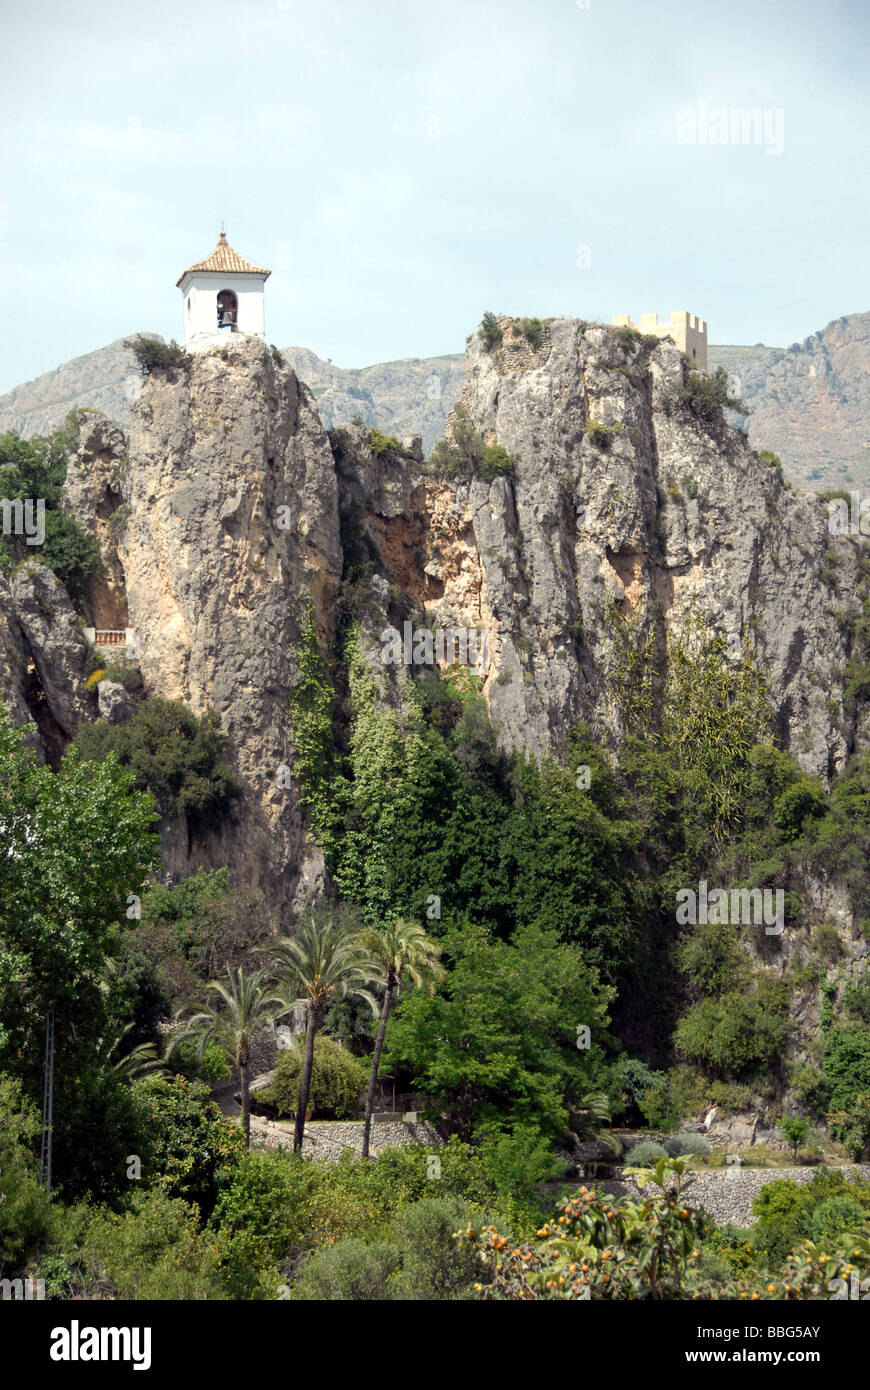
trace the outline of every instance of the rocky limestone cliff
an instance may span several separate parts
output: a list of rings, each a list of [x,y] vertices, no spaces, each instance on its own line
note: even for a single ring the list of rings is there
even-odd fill
[[[76,447],[69,456],[63,494],[63,506],[75,519],[85,534],[98,545],[104,569],[90,584],[84,612],[90,626],[102,629],[119,629],[128,626],[125,578],[118,554],[118,544],[127,510],[123,500],[123,483],[127,462],[127,441],[121,428],[100,413],[88,410],[80,413],[76,426]]]
[[[317,857],[307,851],[294,791],[279,785],[278,769],[289,761],[288,696],[295,672],[291,653],[310,592],[324,632],[331,623],[332,596],[341,574],[336,477],[330,447],[310,396],[292,371],[261,343],[249,340],[194,357],[187,370],[152,375],[133,412],[124,496],[130,515],[120,544],[130,621],[139,641],[142,674],[147,693],[185,701],[198,714],[215,708],[231,741],[236,774],[245,793],[236,823],[226,825],[219,842],[189,847],[176,835],[166,845],[165,868],[174,875],[205,863],[231,862],[236,878],[262,890],[270,904],[286,910],[302,878],[318,874]]]
[[[844,486],[870,490],[870,437],[866,424],[870,402],[870,354],[868,350],[868,312],[840,318],[802,342],[785,349],[766,346],[710,345],[708,354],[710,370],[723,365],[751,412],[746,426],[751,446],[780,453],[786,475],[797,485],[818,490]],[[325,428],[349,424],[355,417],[392,435],[421,434],[425,454],[443,436],[447,417],[465,388],[464,355],[403,359],[362,368],[341,368],[301,346],[284,348],[283,355],[313,392]],[[99,409],[126,429],[142,383],[133,354],[122,339],[71,361],[0,396],[0,432],[10,430],[27,438],[60,426],[72,408]]]
[[[15,726],[34,720],[38,730],[26,740],[38,753],[55,765],[82,722],[96,716],[96,698],[86,690],[86,645],[78,619],[64,588],[52,572],[36,560],[29,560],[18,566],[9,578],[0,575],[0,691]]]
[[[550,321],[540,350],[511,345],[510,320],[501,319],[507,346],[490,354],[476,335],[468,346],[469,383],[463,399],[472,423],[488,443],[498,442],[515,461],[515,476],[457,481],[441,477],[409,456],[381,466],[372,457],[361,428],[346,431],[338,465],[359,501],[369,499],[365,530],[380,555],[385,579],[417,603],[420,618],[434,625],[484,629],[490,637],[485,693],[505,747],[559,750],[572,723],[582,717],[611,739],[621,732],[618,688],[623,631],[650,652],[655,690],[661,692],[671,641],[684,630],[692,611],[736,644],[748,637],[769,683],[779,740],[809,769],[828,779],[868,731],[844,705],[844,670],[849,648],[841,613],[857,610],[855,543],[845,540],[834,578],[824,566],[830,542],[825,511],[814,495],[797,496],[735,429],[710,429],[688,411],[662,409],[665,398],[682,379],[683,362],[675,346],[624,342],[612,330],[572,320]],[[586,432],[591,421],[610,431],[598,444]]]

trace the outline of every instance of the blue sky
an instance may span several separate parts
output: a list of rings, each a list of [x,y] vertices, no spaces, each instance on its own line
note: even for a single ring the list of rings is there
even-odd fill
[[[0,391],[135,330],[181,335],[180,272],[214,248],[222,217],[232,246],[274,272],[266,287],[266,336],[271,343],[304,345],[344,366],[459,351],[484,311],[596,318],[686,307],[709,320],[711,342],[790,344],[841,314],[868,309],[866,136],[869,8],[862,0],[730,0],[536,0],[331,0],[174,0],[137,4],[33,0],[14,9],[4,6],[0,234],[5,267],[6,331],[0,338]],[[782,152],[767,155],[764,143],[688,143],[678,138],[680,113],[695,112],[698,137],[716,111],[758,107],[782,122]]]

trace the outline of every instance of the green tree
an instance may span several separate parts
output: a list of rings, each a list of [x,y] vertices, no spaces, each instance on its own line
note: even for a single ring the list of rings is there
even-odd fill
[[[400,1002],[387,1029],[386,1052],[389,1067],[408,1067],[416,1076],[419,1089],[435,1097],[458,1133],[470,1139],[488,1123],[508,1131],[524,1121],[552,1139],[561,1139],[574,1122],[590,1121],[588,1091],[602,1065],[602,1050],[607,1041],[607,1008],[615,991],[601,985],[596,971],[587,964],[581,949],[559,941],[557,932],[532,926],[518,929],[510,942],[502,942],[482,927],[467,923],[446,933],[442,944],[451,969],[439,992],[432,996],[417,991]],[[588,1027],[590,1047],[577,1047],[588,1039],[578,1031]]]
[[[49,1220],[49,1201],[38,1180],[38,1166],[34,1151],[39,1136],[40,1126],[37,1113],[26,1097],[20,1082],[0,1072],[0,1278],[22,1265],[46,1233]]]
[[[290,720],[295,753],[294,771],[299,787],[300,800],[307,810],[316,831],[324,832],[330,824],[332,812],[328,791],[332,757],[332,692],[327,680],[318,644],[313,604],[309,603],[296,652],[299,675],[290,697]]]
[[[186,816],[191,827],[216,825],[225,817],[233,800],[241,795],[228,763],[228,743],[220,728],[220,718],[214,710],[198,717],[181,701],[168,701],[155,697],[143,702],[131,719],[120,725],[111,725],[101,720],[82,726],[74,743],[88,760],[102,761],[111,751],[132,772],[137,787],[152,792],[164,817]]]
[[[710,827],[715,841],[719,843],[741,826],[745,810],[744,792],[751,751],[768,727],[770,718],[765,686],[747,641],[733,662],[726,655],[727,642],[722,634],[710,634],[701,615],[693,611],[671,651],[666,696],[665,737],[683,779],[685,818],[690,824],[690,814],[703,827]]]
[[[772,1069],[782,1055],[786,1038],[786,1025],[783,1017],[785,1001],[780,991],[765,991],[757,988],[749,993],[734,991],[717,998],[705,998],[680,1020],[674,1036],[674,1045],[679,1056],[701,1064],[716,1076],[737,1079],[754,1073],[760,1068]]]
[[[482,317],[479,330],[481,338],[487,350],[491,352],[496,347],[501,345],[503,340],[503,333],[496,315],[491,311],[485,311]]]
[[[101,557],[96,543],[84,533],[74,518],[62,510],[62,491],[66,473],[68,456],[74,445],[71,428],[63,427],[46,436],[23,440],[12,434],[0,435],[0,496],[10,499],[43,501],[45,505],[45,537],[42,546],[32,547],[23,536],[0,536],[0,564],[10,565],[19,561],[37,558],[57,575],[73,602],[82,603],[90,579],[101,569]]]
[[[432,993],[437,983],[446,975],[439,963],[439,949],[419,923],[400,918],[379,928],[370,928],[362,934],[363,943],[379,972],[383,994],[366,1100],[362,1147],[362,1158],[368,1158],[375,1091],[387,1024],[393,1000],[404,983]]]
[[[145,1188],[158,1188],[169,1196],[196,1203],[205,1217],[211,1213],[221,1184],[240,1156],[246,1152],[243,1132],[236,1122],[223,1116],[204,1082],[176,1076],[154,1075],[135,1082],[132,1089],[143,1123],[142,1177]]]
[[[0,1063],[22,1080],[31,1099],[41,1099],[46,1011],[54,1006],[56,1021],[55,1118],[56,1173],[61,1182],[66,1176],[61,1162],[108,1159],[107,1148],[78,1156],[70,1135],[84,1117],[75,1115],[76,1105],[93,1096],[101,1066],[95,1051],[109,1024],[107,998],[98,986],[108,957],[116,954],[126,920],[127,897],[140,892],[148,871],[158,862],[159,840],[153,829],[156,818],[154,799],[135,790],[132,777],[112,757],[100,764],[85,761],[71,748],[56,773],[39,763],[0,705],[0,834],[4,846],[0,869]],[[98,1082],[105,1096],[117,1089],[117,1081]]]
[[[300,1083],[299,1103],[294,1128],[294,1152],[301,1152],[306,1112],[310,1095],[315,1039],[330,1005],[336,1000],[359,997],[369,1003],[373,1013],[377,1013],[377,1005],[368,988],[375,978],[375,970],[359,939],[358,923],[348,914],[329,910],[314,910],[298,924],[295,937],[283,940],[276,950],[275,957],[280,992],[288,1009],[300,1005],[305,1009],[306,1026],[305,1053]]]
[[[797,1161],[799,1147],[806,1139],[809,1128],[809,1120],[803,1117],[785,1116],[780,1122],[780,1130],[783,1137],[792,1149],[793,1157]]]
[[[366,1069],[358,1059],[320,1031],[315,1039],[309,1105],[314,1113],[340,1119],[357,1114],[366,1083]],[[257,1092],[257,1102],[275,1105],[279,1113],[296,1115],[299,1109],[300,1085],[305,1053],[305,1038],[295,1035],[290,1046],[279,1051],[271,1084]]]

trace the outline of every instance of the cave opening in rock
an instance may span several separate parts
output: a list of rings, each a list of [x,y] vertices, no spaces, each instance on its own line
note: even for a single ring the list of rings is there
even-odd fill
[[[63,755],[70,740],[51,710],[35,661],[31,657],[27,666],[27,684],[24,694],[25,701],[38,730],[48,764],[56,771],[59,767]]]

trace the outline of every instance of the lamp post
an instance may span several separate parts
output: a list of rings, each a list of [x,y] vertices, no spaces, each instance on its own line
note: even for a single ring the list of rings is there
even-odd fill
[[[53,1081],[55,1046],[55,1012],[53,1005],[48,1008],[46,1015],[46,1029],[44,1075],[44,1092],[42,1118],[40,1177],[48,1196],[51,1191],[52,1165],[53,1099]]]

